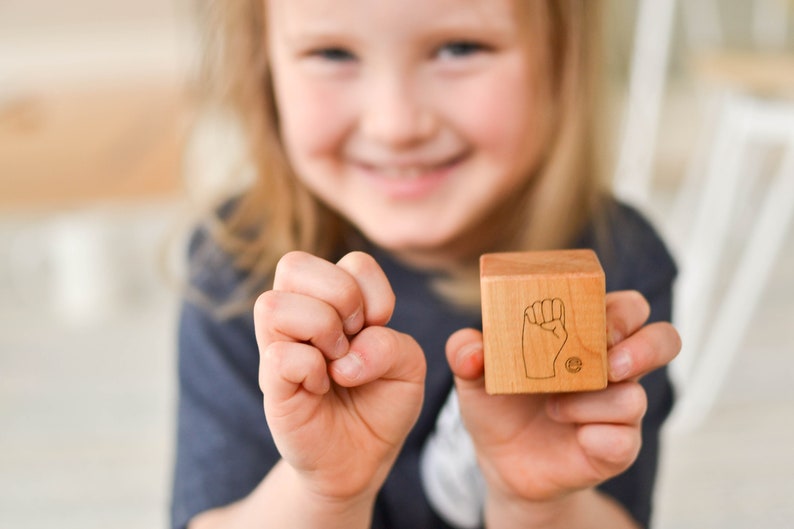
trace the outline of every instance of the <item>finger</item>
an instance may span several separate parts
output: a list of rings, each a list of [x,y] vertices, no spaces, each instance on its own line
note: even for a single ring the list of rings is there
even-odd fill
[[[608,351],[609,375],[609,380],[613,382],[638,378],[672,361],[681,349],[681,339],[674,327],[666,322],[657,322],[643,327]]]
[[[348,341],[338,314],[334,308],[325,302],[310,296],[288,292],[271,290],[260,295],[254,306],[254,318],[256,338],[260,349],[265,349],[272,343],[281,341],[308,342],[315,346],[329,359],[339,358],[348,352]]]
[[[277,405],[293,397],[301,388],[313,394],[322,395],[330,389],[330,381],[327,374],[325,361],[320,353],[313,347],[306,344],[287,342],[275,342],[263,350],[260,356],[259,383],[266,404]]]
[[[330,372],[335,382],[344,387],[353,387],[360,386],[378,379],[387,379],[419,382],[424,380],[426,367],[424,354],[416,341],[410,336],[385,327],[366,327],[351,341],[349,354],[329,364]]]
[[[593,465],[603,478],[611,477],[625,471],[636,459],[642,444],[641,437],[641,431],[639,426],[633,426],[610,424],[587,424],[580,427],[577,432],[577,439],[582,449],[588,457]]]
[[[642,294],[636,291],[617,291],[608,293],[605,299],[606,307],[606,314],[608,347],[615,345],[640,328],[647,320],[650,314],[650,306]]]
[[[560,320],[555,320],[544,323],[541,326],[542,329],[552,332],[556,337],[562,337],[566,332]]]
[[[544,322],[548,322],[553,320],[553,304],[552,299],[546,299],[542,301],[542,310]]]
[[[553,300],[552,310],[553,314],[553,318],[561,321],[564,326],[564,322],[565,324],[564,317],[564,307],[561,300],[558,297]]]
[[[446,352],[448,363],[454,375],[463,381],[473,382],[478,385],[482,385],[482,379],[484,372],[483,343],[482,333],[474,329],[468,328],[459,330],[451,335],[447,341]]]
[[[536,324],[536,320],[531,306],[525,309],[525,317],[529,323],[534,324]]]
[[[533,303],[532,307],[535,319],[538,324],[542,324],[545,321],[543,317],[542,306],[542,301],[537,301]]]
[[[351,252],[338,261],[337,266],[347,272],[357,283],[363,299],[363,307],[364,311],[362,324],[377,326],[384,326],[391,318],[395,302],[395,297],[389,281],[382,269],[371,255],[361,252]],[[356,332],[361,329],[360,325]]]
[[[357,282],[348,272],[334,264],[305,252],[294,251],[286,254],[280,259],[277,265],[274,278],[274,290],[304,294],[324,301],[336,310],[347,334],[352,335],[359,331],[363,323],[364,298]]]
[[[551,395],[547,401],[548,413],[551,418],[558,422],[567,423],[605,423],[635,425],[639,425],[647,409],[647,396],[642,386],[634,382],[611,384],[605,391],[581,393],[559,394]]]

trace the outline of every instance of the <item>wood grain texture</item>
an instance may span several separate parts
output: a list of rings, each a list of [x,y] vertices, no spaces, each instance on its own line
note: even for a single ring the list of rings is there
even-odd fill
[[[589,250],[565,250],[548,252],[522,252],[486,254],[480,258],[486,391],[491,394],[536,393],[584,391],[603,389],[607,383],[605,297],[605,276],[595,253]]]

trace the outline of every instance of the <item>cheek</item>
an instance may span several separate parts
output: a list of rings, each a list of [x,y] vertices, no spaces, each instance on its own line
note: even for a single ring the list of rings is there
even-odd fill
[[[485,80],[480,86],[472,89],[463,100],[468,102],[458,108],[457,114],[471,141],[490,157],[515,162],[527,157],[533,158],[540,146],[541,133],[535,103],[538,98],[526,76],[516,75]]]
[[[277,102],[280,120],[281,133],[288,151],[293,159],[316,156],[336,149],[343,136],[345,109],[336,91],[322,86],[311,86],[311,83],[301,82],[286,82],[277,91]]]

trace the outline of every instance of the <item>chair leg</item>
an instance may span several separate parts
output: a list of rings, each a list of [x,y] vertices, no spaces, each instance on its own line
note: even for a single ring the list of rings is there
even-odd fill
[[[743,98],[733,95],[726,95],[716,127],[716,132],[700,196],[699,206],[691,223],[690,234],[681,257],[681,274],[676,286],[675,297],[674,318],[684,341],[684,347],[679,358],[671,365],[677,382],[686,384],[696,360],[696,353],[708,320],[705,308],[711,300],[731,219],[731,213],[736,202],[740,179],[744,176],[741,165],[749,131],[747,115]]]
[[[692,157],[688,163],[681,182],[675,195],[667,220],[663,226],[667,239],[672,245],[677,257],[682,253],[692,226],[692,212],[696,210],[698,201],[703,184],[703,176],[708,169],[711,158],[711,150],[719,133],[724,134],[724,111],[728,95],[724,93],[722,97],[708,98],[702,102],[704,109],[701,128],[696,137],[696,142],[691,151]]]
[[[638,12],[634,32],[634,49],[631,62],[628,98],[614,183],[615,193],[624,200],[641,206],[647,203],[652,180],[652,167],[661,107],[663,102],[676,0],[644,0],[638,3]]]

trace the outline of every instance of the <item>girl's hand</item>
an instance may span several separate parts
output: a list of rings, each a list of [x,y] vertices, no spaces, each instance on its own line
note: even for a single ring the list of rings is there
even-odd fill
[[[273,289],[261,295],[254,308],[256,334],[261,356],[260,379],[267,422],[282,457],[297,473],[312,492],[333,500],[344,500],[376,493],[388,473],[407,434],[418,416],[421,407],[426,366],[422,350],[413,338],[384,327],[392,315],[395,299],[387,278],[371,256],[358,252],[350,253],[334,264],[302,252],[294,252],[284,256],[277,266]]]
[[[447,357],[455,376],[462,417],[476,448],[479,461],[491,495],[527,502],[546,502],[564,497],[567,493],[591,487],[622,472],[636,459],[641,443],[641,421],[647,406],[646,395],[638,380],[641,376],[671,361],[680,350],[680,338],[669,323],[656,323],[644,326],[650,310],[646,300],[636,291],[608,293],[606,300],[608,343],[609,386],[598,392],[540,395],[489,396],[484,391],[482,334],[467,328],[452,335],[447,344]]]

